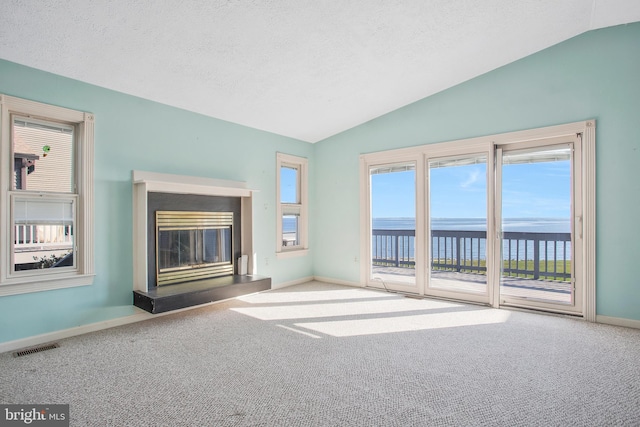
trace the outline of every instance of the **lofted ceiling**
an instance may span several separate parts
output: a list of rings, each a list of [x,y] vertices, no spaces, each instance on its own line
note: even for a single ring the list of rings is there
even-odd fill
[[[235,0],[48,0],[4,0],[0,21],[0,58],[209,116],[309,142],[317,142],[386,113],[589,30],[640,20],[640,0]]]

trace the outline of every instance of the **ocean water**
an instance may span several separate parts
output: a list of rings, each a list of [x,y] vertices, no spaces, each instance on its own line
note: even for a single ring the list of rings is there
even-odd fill
[[[552,218],[508,218],[503,221],[503,231],[512,232],[567,233],[572,229],[570,219]],[[446,230],[479,231],[486,230],[486,219],[472,218],[437,218],[432,220],[432,230]],[[415,230],[415,218],[373,218],[373,229],[394,230]],[[503,246],[503,259],[534,259],[534,248],[532,240],[525,244],[523,240],[517,248],[513,242],[510,250],[507,241]],[[549,243],[540,254],[540,259],[571,260],[571,246],[559,242],[555,244]],[[477,241],[468,243],[465,255],[465,259],[486,260],[486,240],[481,238],[479,252],[477,248]],[[372,245],[372,253],[391,258],[395,257],[389,242],[384,243],[373,238]],[[296,233],[297,221],[293,218],[283,218],[283,233]],[[449,258],[453,256],[449,242],[447,249],[444,248],[444,241],[439,247],[434,245],[438,258]],[[414,258],[415,239],[411,238],[405,241],[403,250],[410,258]]]
[[[503,231],[508,232],[565,233],[571,232],[571,219],[549,218],[510,218],[503,220]],[[486,219],[472,218],[439,218],[431,220],[431,230],[486,231]],[[533,241],[521,241],[517,246],[513,240],[510,249],[508,241],[503,241],[503,259],[533,260],[535,250]],[[541,245],[539,256],[540,260],[571,260],[571,245],[563,242],[550,242],[545,245]],[[415,230],[415,218],[375,218],[372,225],[374,229],[391,230]],[[466,259],[479,260],[486,260],[486,239],[475,240],[467,239],[467,243],[462,256]],[[378,257],[383,256],[389,258],[394,258],[393,248],[390,242],[392,238],[388,237],[386,242],[382,237],[372,239],[372,252]],[[446,246],[442,237],[438,243],[434,238],[432,249],[434,257],[451,259],[455,257],[450,239]],[[415,238],[406,238],[402,244],[401,253],[408,254],[409,258],[414,258]]]
[[[570,232],[571,226],[570,219],[550,218],[509,218],[503,220],[503,231],[518,232],[540,232],[553,233]],[[432,230],[456,230],[473,231],[486,230],[486,219],[472,218],[433,218],[431,225]],[[415,230],[415,218],[373,218],[373,229],[404,230]]]
[[[297,229],[297,219],[295,218],[283,218],[283,233],[295,233]]]
[[[569,219],[544,218],[513,218],[503,220],[503,231],[524,232],[549,232],[553,233],[564,232],[570,232],[571,223]],[[468,218],[447,218],[443,219],[432,219],[432,230],[460,230],[471,231],[486,230],[486,219]],[[373,229],[404,230],[415,230],[415,218],[373,218]],[[283,218],[283,232],[292,233],[296,231],[297,222],[295,218]]]

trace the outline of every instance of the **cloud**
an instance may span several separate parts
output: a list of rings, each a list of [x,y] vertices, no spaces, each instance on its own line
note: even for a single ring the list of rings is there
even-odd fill
[[[463,188],[467,188],[479,180],[480,176],[480,171],[476,170],[472,171],[471,170],[466,180],[460,183],[460,187]]]

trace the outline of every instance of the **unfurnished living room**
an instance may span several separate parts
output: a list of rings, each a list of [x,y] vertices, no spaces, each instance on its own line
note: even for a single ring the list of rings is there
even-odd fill
[[[0,425],[221,426],[640,426],[640,282],[636,268],[640,254],[640,141],[636,127],[640,114],[640,3],[634,0],[414,1],[68,1],[32,2],[7,0],[0,19]]]

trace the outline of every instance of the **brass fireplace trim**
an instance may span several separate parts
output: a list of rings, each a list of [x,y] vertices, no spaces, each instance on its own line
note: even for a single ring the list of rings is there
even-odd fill
[[[233,212],[209,212],[187,211],[156,211],[156,282],[158,286],[166,285],[207,278],[211,278],[229,275],[233,275],[235,270],[234,257]],[[204,229],[218,229],[231,227],[231,262],[207,263],[189,267],[178,267],[159,270],[159,231],[166,231]]]

